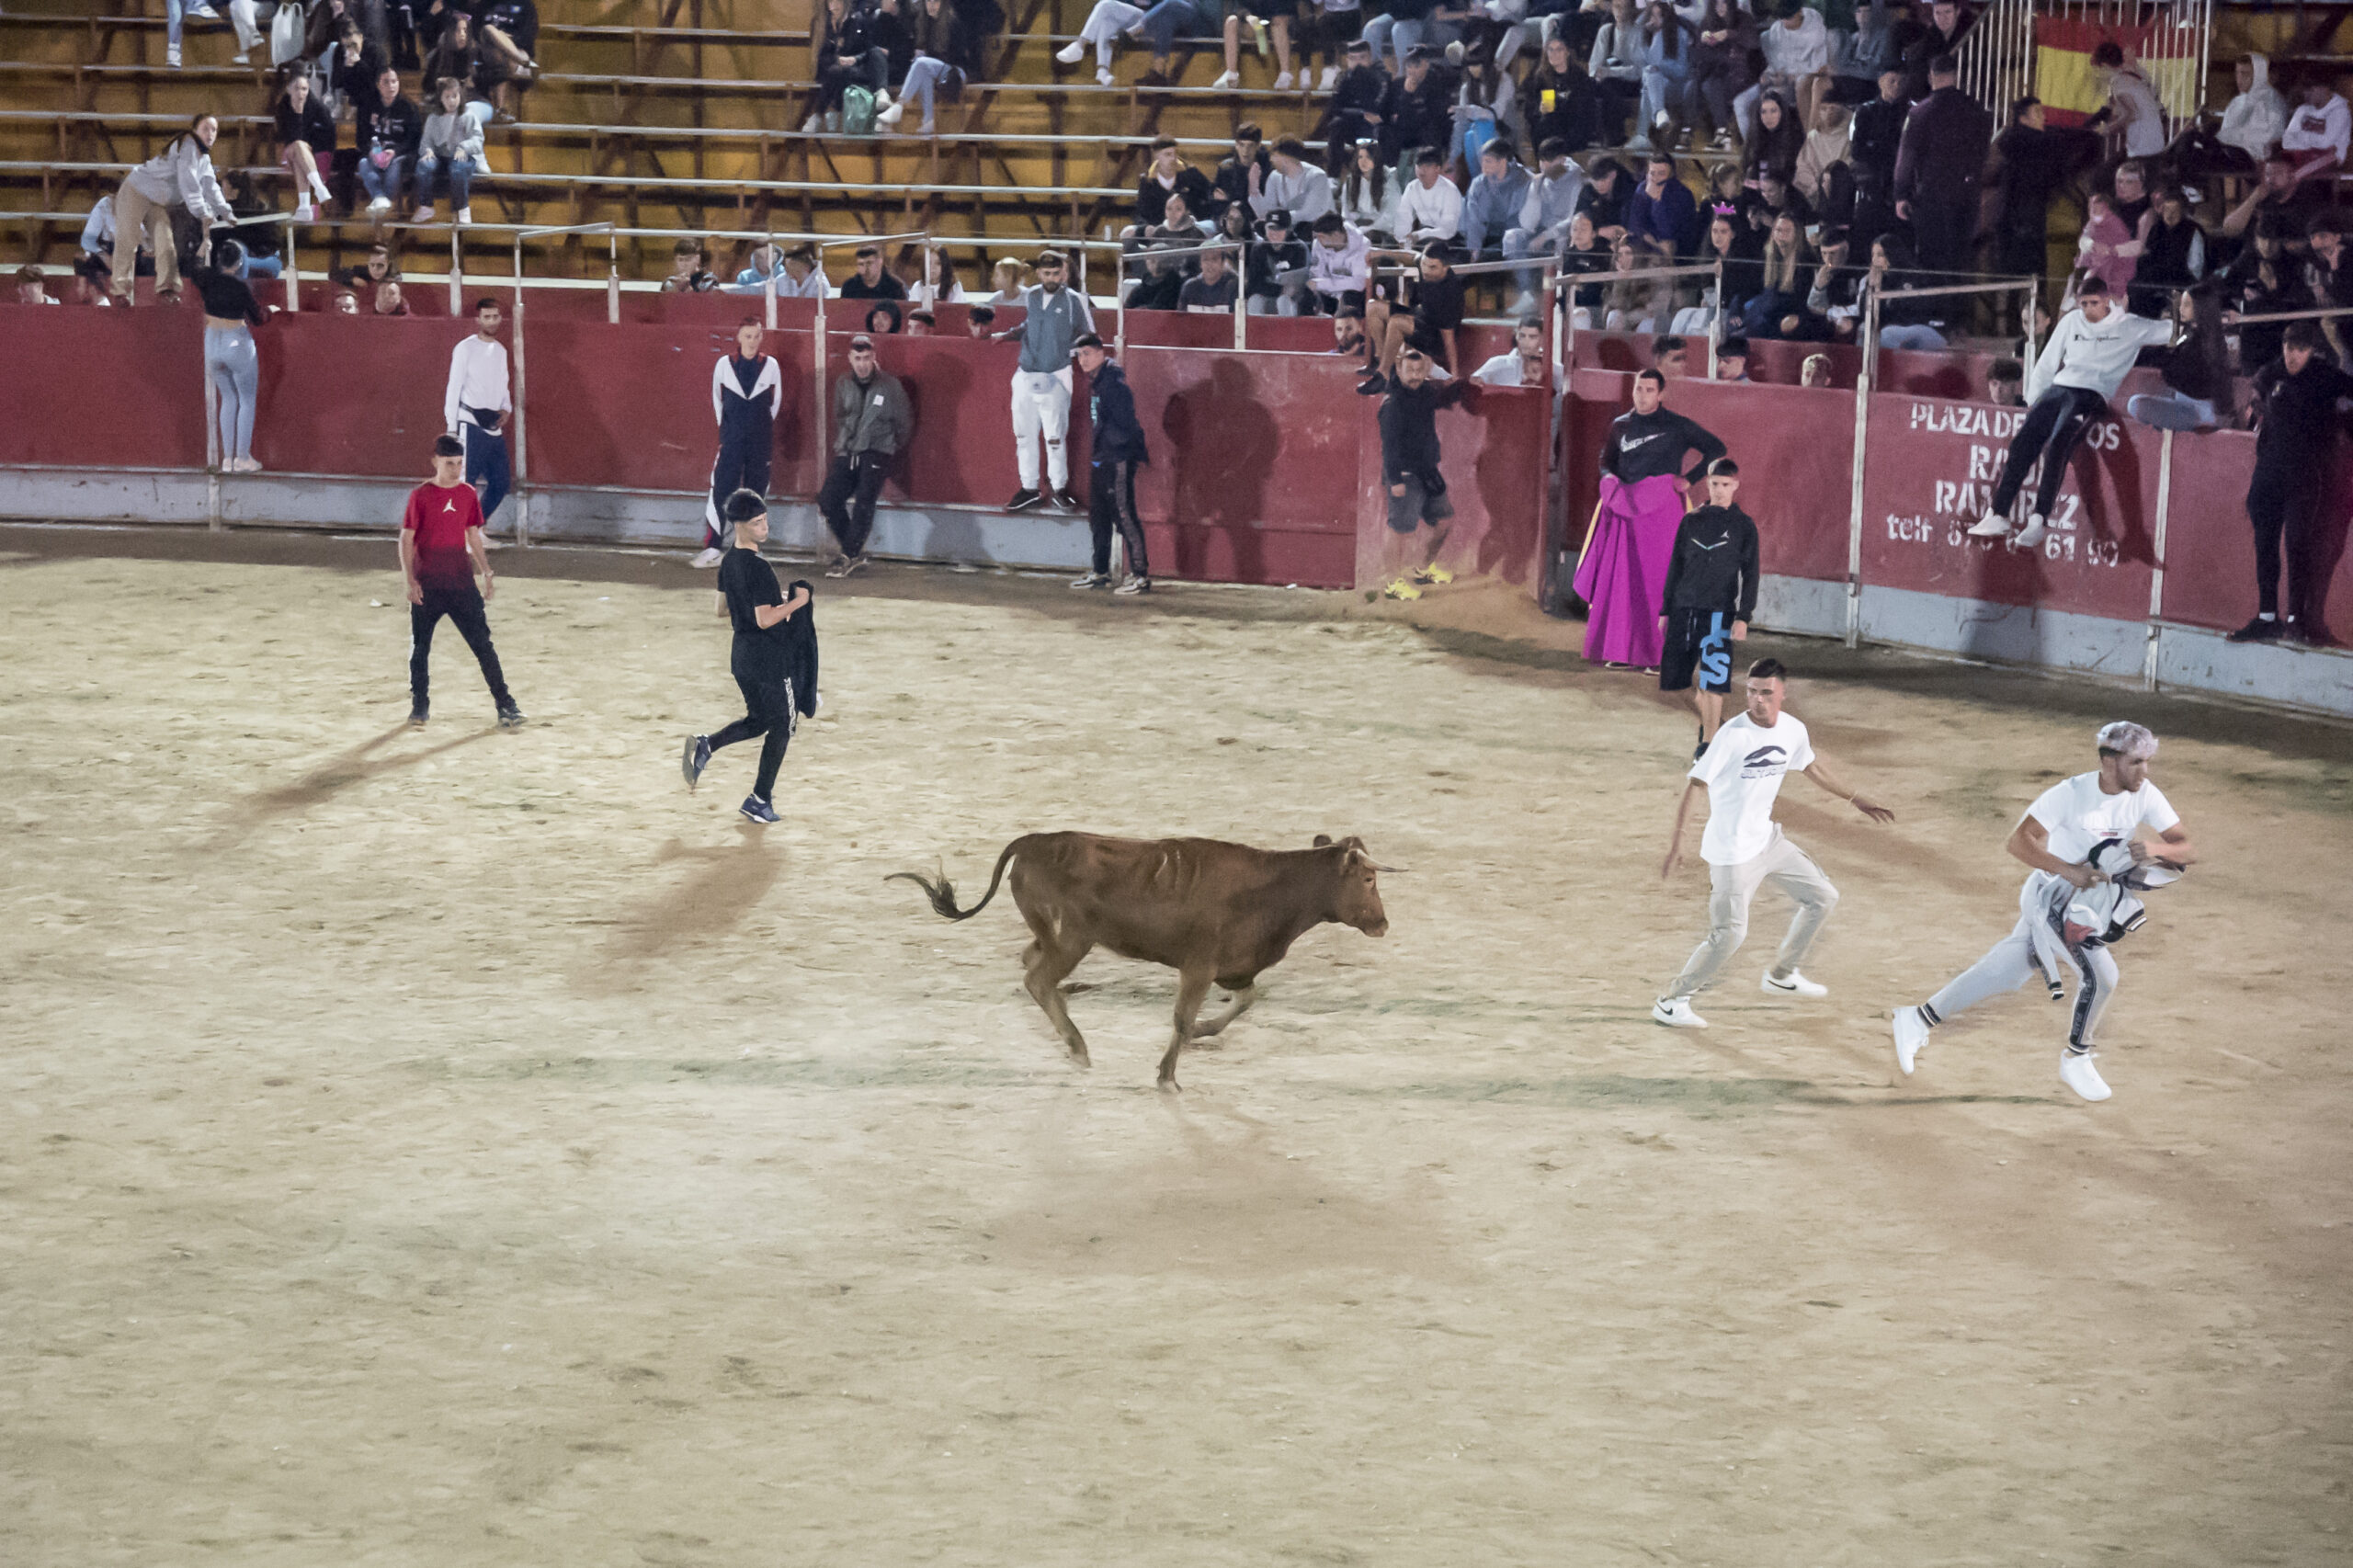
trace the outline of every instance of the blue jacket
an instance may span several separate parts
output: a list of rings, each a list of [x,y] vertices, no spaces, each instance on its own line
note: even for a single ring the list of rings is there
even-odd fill
[[[1645,184],[1635,187],[1626,206],[1625,225],[1629,236],[1652,242],[1678,254],[1688,251],[1696,242],[1697,202],[1688,187],[1679,180],[1671,178],[1659,197],[1654,199]]]
[[[1090,415],[1092,426],[1092,461],[1097,463],[1126,461],[1141,464],[1148,461],[1145,433],[1136,415],[1133,396],[1120,366],[1108,359],[1090,378]]]

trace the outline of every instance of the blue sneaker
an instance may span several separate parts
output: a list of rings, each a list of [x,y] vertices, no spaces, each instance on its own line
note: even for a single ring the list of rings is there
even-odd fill
[[[773,824],[780,820],[771,804],[755,796],[748,796],[739,808],[741,814],[748,820],[759,824]]]
[[[708,767],[711,756],[711,749],[707,736],[696,735],[688,737],[685,744],[682,760],[682,772],[690,793],[695,790],[700,775]]]

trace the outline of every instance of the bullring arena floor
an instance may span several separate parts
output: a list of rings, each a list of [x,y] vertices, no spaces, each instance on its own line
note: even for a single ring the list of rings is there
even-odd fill
[[[28,1564],[1458,1564],[2310,1563],[2346,1560],[2353,1520],[2353,1161],[2349,1161],[2353,738],[2345,730],[1924,661],[1763,641],[1807,674],[1791,700],[1833,758],[1901,817],[1875,829],[1793,779],[1782,814],[1846,893],[1816,962],[1829,1004],[1773,1005],[1754,985],[1781,916],[1770,910],[1699,1037],[1656,1028],[1644,1010],[1698,933],[1702,874],[1656,875],[1691,722],[1477,592],[1430,603],[1419,628],[1349,599],[1179,587],[1147,604],[1079,599],[1053,581],[893,568],[819,601],[828,709],[797,741],[764,836],[733,816],[754,759],[725,753],[697,797],[680,789],[677,739],[732,712],[707,577],[635,555],[508,551],[492,621],[530,727],[499,734],[462,646],[444,629],[433,728],[404,730],[405,627],[388,544],[277,536],[0,528],[6,926],[0,1221],[0,1559]],[[1181,1096],[1154,1091],[1174,976],[1097,955],[1072,1005],[1097,1065],[1072,1071],[1018,983],[1019,921],[1006,902],[954,927],[883,873],[944,861],[969,895],[1011,835],[1055,825],[1290,844],[1354,831],[1389,862],[1386,940],[1328,926],[1301,942],[1223,1049],[1188,1057]],[[2092,724],[2128,712],[2166,736],[2156,771],[2210,858],[2129,944],[2104,1065],[2118,1097],[2084,1107],[2055,1078],[2059,1009],[2024,994],[1938,1036],[1915,1081],[1896,1084],[1885,1021],[2009,926],[2018,877],[1999,841],[2031,792],[2086,766]]]

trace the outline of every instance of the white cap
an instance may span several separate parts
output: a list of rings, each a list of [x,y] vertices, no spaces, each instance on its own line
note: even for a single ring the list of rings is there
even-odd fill
[[[2102,727],[2097,733],[2097,745],[2102,752],[2114,752],[2129,759],[2143,760],[2153,758],[2158,750],[2158,739],[2146,727],[2131,722],[2115,722]]]

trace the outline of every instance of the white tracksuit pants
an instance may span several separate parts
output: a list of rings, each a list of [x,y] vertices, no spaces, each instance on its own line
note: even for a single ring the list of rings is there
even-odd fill
[[[1759,888],[1770,884],[1788,895],[1799,906],[1769,971],[1781,980],[1795,972],[1838,899],[1837,892],[1819,868],[1776,827],[1771,844],[1758,855],[1739,864],[1711,864],[1710,929],[1663,997],[1688,999],[1713,983],[1745,940],[1752,900]]]
[[[1051,490],[1060,491],[1068,487],[1069,472],[1066,440],[1073,392],[1073,373],[1068,368],[1053,372],[1016,371],[1012,383],[1012,421],[1021,487],[1032,490],[1040,489],[1039,440],[1043,437],[1046,474]]]
[[[1928,1018],[1939,1024],[1990,998],[2014,991],[2041,973],[2035,960],[2035,943],[2030,916],[2022,915],[2013,932],[1928,1000]],[[2068,1045],[2078,1052],[2094,1049],[2100,1022],[2116,992],[2120,974],[2112,952],[2103,944],[2088,943],[2071,947],[2059,944],[2076,971],[2077,994],[2070,1022]]]

